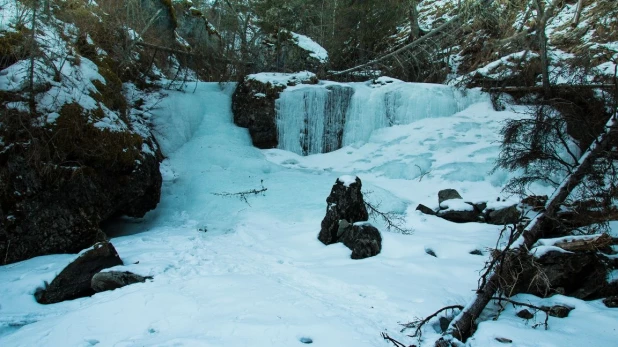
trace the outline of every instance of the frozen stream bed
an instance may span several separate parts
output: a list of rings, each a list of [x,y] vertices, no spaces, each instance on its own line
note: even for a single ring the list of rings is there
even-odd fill
[[[366,143],[358,142],[330,153],[304,156],[278,149],[260,150],[253,148],[247,130],[234,126],[230,109],[230,88],[221,89],[217,83],[203,83],[185,93],[173,92],[162,103],[154,118],[161,147],[168,158],[162,165],[164,181],[160,206],[140,220],[124,220],[107,227],[115,236],[112,241],[126,265],[117,269],[155,277],[152,281],[44,307],[36,303],[32,295],[37,287],[50,280],[76,255],[50,255],[0,267],[0,346],[302,346],[390,346],[380,335],[381,331],[409,344],[419,343],[400,332],[402,323],[428,315],[445,305],[464,304],[474,295],[479,273],[487,259],[487,248],[495,246],[501,227],[474,223],[455,224],[414,211],[419,202],[435,208],[439,189],[455,188],[468,200],[514,200],[499,193],[508,176],[505,172],[488,174],[498,153],[499,130],[504,119],[522,117],[521,110],[496,112],[486,100],[449,117],[422,119],[412,123],[373,131]],[[505,346],[494,338],[503,337],[513,340],[512,346],[613,346],[618,340],[618,310],[606,309],[600,301],[585,302],[560,296],[544,300],[521,294],[516,300],[539,304],[564,303],[576,308],[567,319],[549,318],[549,330],[531,327],[546,318],[541,314],[529,322],[515,316],[513,307],[506,307],[499,320],[483,322],[470,346]],[[383,251],[378,256],[362,260],[349,259],[350,251],[341,244],[325,246],[316,239],[326,207],[325,201],[336,178],[345,174],[357,174],[362,180],[367,200],[404,216],[411,235],[386,231],[381,221],[374,221],[383,236]],[[262,195],[248,197],[248,203],[235,198],[217,195],[263,188],[268,190]],[[429,325],[424,332],[422,345],[431,346],[440,335]],[[480,249],[485,256],[469,254]],[[430,248],[438,257],[426,254]]]

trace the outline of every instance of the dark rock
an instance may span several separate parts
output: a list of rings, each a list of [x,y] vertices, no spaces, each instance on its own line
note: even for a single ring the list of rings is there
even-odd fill
[[[521,212],[516,204],[509,207],[497,210],[491,211],[488,214],[487,223],[498,225],[506,225],[515,224],[519,222],[521,216]]]
[[[347,185],[339,178],[332,188],[330,195],[326,198],[327,205],[326,214],[321,223],[321,229],[318,238],[321,242],[327,245],[335,243],[340,241],[338,234],[340,220],[344,220],[352,224],[356,222],[368,220],[368,214],[361,191],[362,185],[361,181],[357,176],[351,184]]]
[[[93,248],[84,253],[62,270],[46,288],[38,290],[35,294],[36,301],[42,304],[50,304],[82,297],[93,295],[94,291],[91,287],[91,282],[94,275],[104,269],[119,265],[124,265],[112,244],[108,242],[101,242],[94,245]]]
[[[269,83],[263,83],[248,76],[243,81],[239,83],[232,97],[232,109],[234,117],[234,122],[237,126],[248,128],[254,145],[259,148],[265,149],[272,148],[276,148],[278,144],[277,129],[275,119],[275,102],[279,97],[280,93],[288,86],[284,85],[273,85]],[[300,80],[290,79],[289,85],[306,84],[316,84],[318,81],[316,76],[307,80]]]
[[[559,318],[567,318],[570,312],[574,308],[561,305],[555,305],[551,307],[550,306],[548,314],[551,316]],[[547,309],[547,306],[543,308]]]
[[[440,190],[438,193],[439,204],[447,200],[456,199],[463,199],[459,193],[454,189],[446,189],[444,190]]]
[[[449,318],[444,316],[441,316],[439,319],[439,323],[441,332],[446,332],[453,318],[454,317]]]
[[[487,206],[487,203],[485,202],[482,202],[478,203],[474,203],[472,204],[476,212],[477,211],[479,213],[483,213]]]
[[[427,254],[437,258],[437,256],[435,252],[431,249],[429,248],[425,248],[426,255]]]
[[[604,299],[603,302],[608,308],[618,308],[618,296],[612,296]]]
[[[469,254],[474,255],[478,255],[482,256],[483,254],[484,253],[480,250],[476,249],[471,251],[470,250]]]
[[[466,211],[448,210],[443,210],[438,212],[436,215],[446,220],[457,223],[480,222],[484,221],[481,218],[481,214],[474,209]]]
[[[162,157],[153,139],[145,139],[131,131],[122,132],[102,131],[86,121],[86,117],[66,105],[57,121],[57,128],[32,130],[36,143],[50,143],[45,146],[32,146],[25,142],[16,142],[4,151],[0,159],[0,214],[5,216],[0,223],[0,238],[4,235],[4,241],[0,240],[0,264],[16,262],[36,256],[58,253],[76,253],[105,238],[100,229],[101,223],[120,214],[140,218],[148,211],[156,207],[160,197],[161,178],[159,163]],[[16,131],[14,136],[20,136]]]
[[[97,273],[92,277],[91,282],[91,287],[96,293],[100,292],[112,290],[120,288],[129,285],[137,283],[142,283],[146,281],[146,279],[152,279],[152,277],[146,276],[142,276],[129,272],[110,271],[108,272],[101,272]]]
[[[425,214],[432,215],[436,215],[436,212],[432,209],[422,204],[419,204],[416,209],[417,210]]]
[[[496,337],[495,340],[502,343],[511,343],[514,342],[510,339],[502,337]]]
[[[533,312],[532,314],[528,309],[523,309],[519,311],[515,314],[519,317],[528,320],[533,318],[534,316]]]
[[[362,259],[374,256],[380,253],[381,249],[381,236],[377,228],[368,223],[363,223],[349,224],[346,220],[342,219],[339,224],[338,235],[338,241],[343,243],[347,247],[352,250],[351,259]]]
[[[561,294],[586,300],[590,300],[612,295],[618,295],[618,287],[607,282],[607,275],[612,269],[604,258],[595,252],[580,252],[572,253],[557,251],[549,251],[538,258],[528,255],[521,255],[517,258],[512,260],[505,260],[510,272],[517,273],[517,281],[507,285],[511,294],[528,293],[541,297],[545,297],[555,294]]]

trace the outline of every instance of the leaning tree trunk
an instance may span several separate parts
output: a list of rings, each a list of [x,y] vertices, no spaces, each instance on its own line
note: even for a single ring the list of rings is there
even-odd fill
[[[507,251],[515,254],[528,252],[532,245],[542,237],[543,230],[542,226],[545,220],[554,218],[560,206],[573,190],[590,171],[596,159],[600,157],[609,146],[613,137],[618,136],[618,114],[614,114],[607,123],[605,131],[590,146],[580,159],[578,165],[556,190],[545,206],[545,211],[539,214],[532,220],[513,244],[512,250]],[[500,275],[494,271],[486,282],[477,292],[476,296],[451,323],[445,336],[436,342],[436,346],[454,346],[459,341],[464,341],[472,335],[476,320],[499,288]]]

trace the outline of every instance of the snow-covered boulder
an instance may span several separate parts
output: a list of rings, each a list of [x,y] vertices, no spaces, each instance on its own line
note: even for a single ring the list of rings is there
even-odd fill
[[[275,100],[279,98],[280,93],[289,86],[294,86],[300,84],[317,84],[318,80],[315,74],[306,71],[292,74],[286,73],[264,73],[254,74],[246,76],[242,82],[238,84],[232,98],[232,108],[234,116],[234,123],[239,126],[248,128],[253,142],[254,146],[265,149],[277,147],[278,143],[275,107]]]
[[[94,275],[91,280],[91,287],[96,293],[100,292],[112,290],[120,288],[129,285],[137,283],[142,283],[146,281],[146,279],[151,279],[152,277],[138,275],[127,271],[123,272],[119,271],[108,271],[104,272],[100,272]]]
[[[321,229],[318,238],[321,242],[327,245],[340,242],[339,227],[340,220],[345,220],[349,223],[363,222],[368,220],[368,214],[361,191],[362,185],[360,178],[346,175],[338,178],[332,188],[330,195],[326,198],[327,205],[326,214],[321,223]]]
[[[116,250],[111,243],[104,241],[96,244],[90,249],[86,251],[75,260],[62,270],[46,288],[39,288],[35,293],[35,299],[42,304],[51,304],[74,299],[91,295],[95,293],[91,286],[91,282],[94,275],[104,269],[123,264]]]

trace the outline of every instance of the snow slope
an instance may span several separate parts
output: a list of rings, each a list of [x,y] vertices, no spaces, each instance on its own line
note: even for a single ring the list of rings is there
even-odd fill
[[[193,84],[186,93],[170,92],[153,117],[161,146],[168,158],[163,165],[164,184],[160,206],[141,220],[121,220],[106,227],[126,266],[116,268],[154,277],[152,281],[49,306],[37,305],[32,295],[36,287],[51,279],[76,255],[51,255],[0,267],[0,346],[300,346],[309,342],[317,346],[388,346],[379,333],[384,331],[409,344],[418,342],[402,333],[400,323],[429,315],[444,305],[463,304],[471,298],[486,257],[468,253],[495,246],[501,227],[481,224],[454,224],[413,210],[419,202],[435,208],[439,189],[456,187],[467,200],[496,200],[507,177],[505,173],[486,174],[498,152],[497,131],[504,119],[523,116],[513,111],[494,112],[488,102],[476,104],[450,117],[431,119],[374,131],[366,144],[358,143],[333,152],[304,157],[278,149],[262,151],[252,147],[247,130],[233,126],[230,103],[232,84],[222,89],[218,84],[200,83],[193,95]],[[368,200],[405,217],[407,227],[414,230],[410,236],[386,231],[381,222],[376,222],[383,235],[383,252],[376,257],[351,261],[349,250],[340,244],[325,246],[316,239],[326,206],[325,200],[337,177],[347,174],[359,174]],[[532,324],[514,316],[509,306],[498,321],[483,322],[471,346],[503,346],[493,338],[499,336],[513,339],[513,346],[612,346],[618,337],[618,311],[605,309],[600,301],[586,302],[558,296],[546,301],[565,303],[576,307],[568,319],[549,318],[550,330],[532,329]],[[248,201],[220,195],[262,188],[268,189],[263,195],[246,197]],[[429,324],[423,335],[423,345],[431,346],[439,336]],[[517,299],[536,303],[540,299],[521,295]],[[431,249],[438,257],[426,254]],[[536,322],[545,320],[537,315]]]

